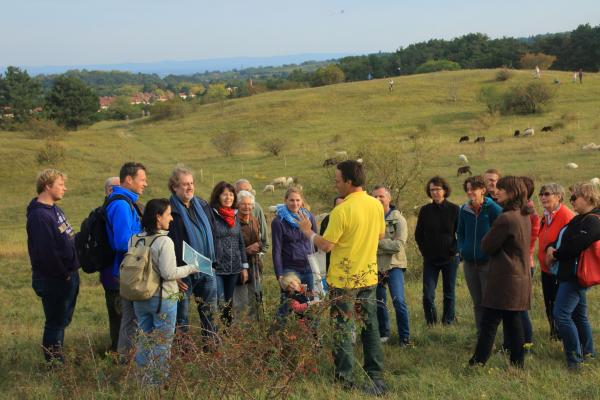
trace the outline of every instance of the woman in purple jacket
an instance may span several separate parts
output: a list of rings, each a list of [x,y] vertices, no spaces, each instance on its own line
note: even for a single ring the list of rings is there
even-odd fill
[[[300,277],[302,284],[306,284],[309,291],[314,289],[313,275],[308,260],[307,256],[314,252],[309,239],[305,237],[299,229],[298,222],[298,216],[300,212],[308,217],[312,224],[312,229],[316,234],[317,230],[317,225],[314,217],[308,210],[304,208],[304,200],[301,192],[297,187],[292,187],[287,190],[285,197],[285,204],[277,206],[276,216],[272,222],[271,226],[272,238],[272,254],[275,273],[278,280],[279,281],[286,272],[294,272]]]

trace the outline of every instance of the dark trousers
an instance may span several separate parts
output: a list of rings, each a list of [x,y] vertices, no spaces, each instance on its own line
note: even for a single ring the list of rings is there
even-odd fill
[[[177,311],[177,330],[180,332],[188,332],[189,328],[189,312],[191,296],[195,298],[197,305],[197,310],[199,315],[203,336],[210,336],[216,332],[216,327],[213,321],[213,317],[216,313],[218,309],[217,302],[217,286],[216,277],[202,274],[191,275],[182,279],[184,283],[188,286],[188,290],[184,294],[183,298],[178,302]]]
[[[114,352],[118,351],[118,343],[121,319],[122,315],[121,310],[121,302],[120,293],[118,289],[105,289],[105,298],[108,315],[109,323],[109,329],[111,341],[111,345],[110,350]]]
[[[556,323],[553,317],[553,313],[554,305],[556,299],[556,295],[558,290],[558,282],[556,278],[550,274],[543,271],[541,271],[541,277],[542,287],[545,309],[547,317],[548,322],[550,327],[550,337],[554,339],[559,339],[559,335]]]
[[[32,278],[32,287],[36,293],[41,299],[45,316],[45,322],[42,343],[45,360],[50,361],[55,360],[64,361],[62,350],[64,342],[64,333],[65,329],[71,322],[74,311],[79,290],[79,276],[77,271],[71,273],[69,280],[52,278],[36,277]]]
[[[494,343],[498,326],[501,321],[503,322],[504,333],[508,344],[508,349],[510,353],[510,363],[519,367],[523,367],[525,351],[524,348],[524,334],[521,320],[522,316],[522,311],[517,311],[499,310],[483,307],[481,329],[475,352],[469,363],[472,365],[477,364],[485,364],[490,356]]]
[[[458,264],[458,257],[454,257],[451,261],[445,264],[433,264],[429,262],[424,262],[423,275],[423,306],[426,322],[429,324],[434,324],[438,322],[437,311],[435,305],[435,293],[440,272],[442,273],[443,295],[443,308],[442,323],[447,324],[453,323],[455,319],[455,288]]]
[[[232,299],[236,284],[239,278],[239,273],[235,274],[227,275],[216,275],[218,299],[218,304],[222,311],[221,319],[226,325],[230,325],[232,321]]]
[[[376,299],[376,286],[364,287],[366,288],[346,289],[331,288],[329,294],[331,301],[331,316],[334,321],[334,348],[333,352],[336,378],[343,381],[352,381],[352,372],[355,361],[351,333],[355,318],[359,318],[363,324],[361,336],[363,346],[364,362],[363,369],[372,380],[383,380],[383,354],[378,327]]]

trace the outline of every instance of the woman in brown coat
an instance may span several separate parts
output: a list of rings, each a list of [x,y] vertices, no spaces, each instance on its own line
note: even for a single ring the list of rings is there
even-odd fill
[[[492,350],[498,325],[502,320],[507,343],[509,347],[511,364],[522,368],[524,361],[524,335],[520,312],[530,309],[531,287],[531,278],[529,260],[529,251],[531,232],[531,225],[527,203],[527,188],[519,177],[509,176],[500,179],[497,184],[498,201],[503,207],[503,212],[494,222],[491,228],[483,238],[481,244],[483,251],[490,255],[488,278],[483,294],[483,311],[480,334],[474,355],[469,362],[470,365],[485,364]]]

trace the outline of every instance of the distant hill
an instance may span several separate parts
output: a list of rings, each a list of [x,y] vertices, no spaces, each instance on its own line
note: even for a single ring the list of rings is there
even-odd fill
[[[289,64],[300,64],[309,60],[320,61],[335,59],[350,55],[350,53],[306,53],[302,54],[285,55],[262,57],[238,57],[179,61],[164,61],[149,63],[96,64],[90,65],[35,66],[22,66],[30,75],[51,74],[60,74],[70,70],[124,71],[137,73],[156,74],[162,77],[169,75],[189,75],[209,71],[224,71],[254,67],[279,66]],[[0,69],[6,69],[3,65]]]

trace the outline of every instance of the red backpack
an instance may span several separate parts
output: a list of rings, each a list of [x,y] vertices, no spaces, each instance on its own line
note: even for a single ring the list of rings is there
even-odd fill
[[[579,285],[585,288],[600,284],[600,240],[597,240],[581,252],[578,262],[577,273],[577,277]],[[600,219],[600,216],[596,215],[595,216]]]

